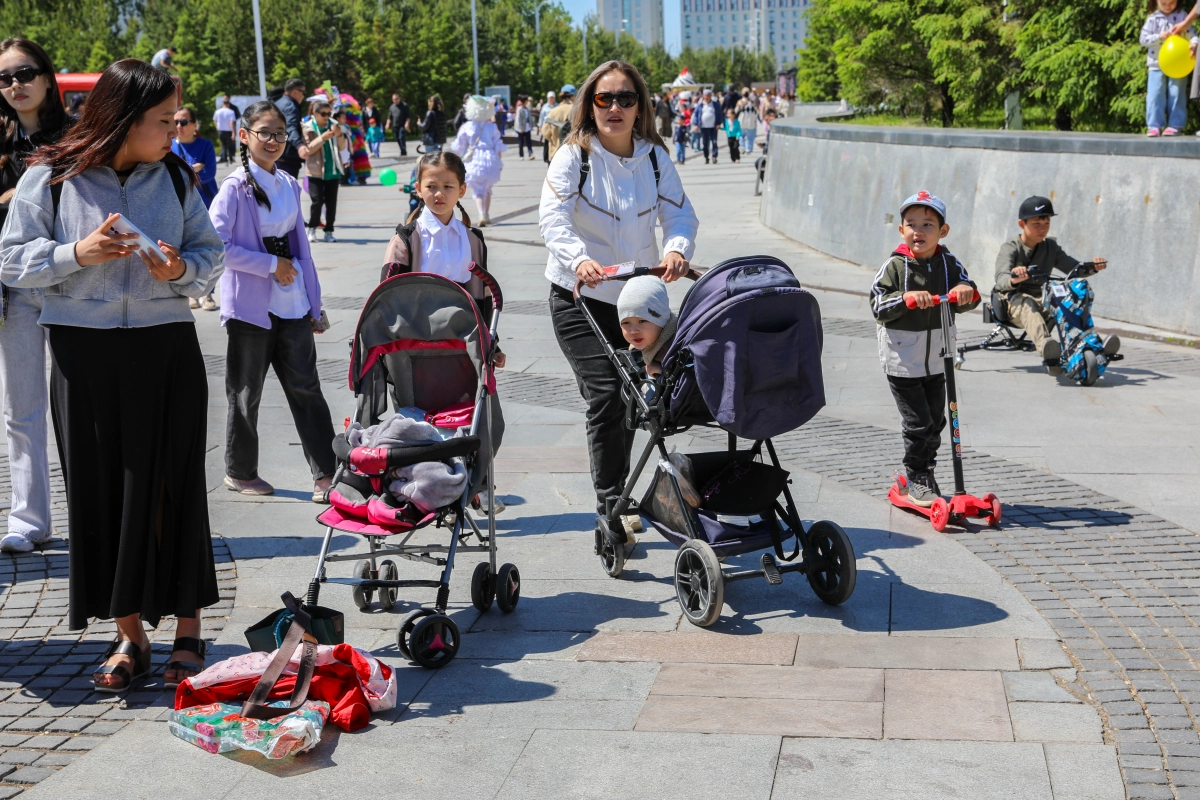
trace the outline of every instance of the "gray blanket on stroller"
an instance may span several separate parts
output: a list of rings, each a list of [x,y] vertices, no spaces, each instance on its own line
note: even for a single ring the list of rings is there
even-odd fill
[[[424,462],[387,472],[388,490],[397,500],[408,500],[423,512],[427,513],[452,503],[463,493],[467,478],[465,467],[460,458],[448,463],[440,461]],[[397,414],[376,425],[364,429],[357,421],[352,423],[347,435],[351,447],[398,447],[442,442],[446,434],[430,424]]]

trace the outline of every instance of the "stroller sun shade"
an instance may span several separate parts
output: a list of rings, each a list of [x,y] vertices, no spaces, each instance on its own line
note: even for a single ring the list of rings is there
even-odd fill
[[[769,256],[752,256],[728,260],[706,272],[689,291],[680,313],[678,334],[664,357],[664,372],[669,372],[676,358],[691,358],[692,368],[683,370],[669,400],[671,421],[678,425],[715,420],[722,428],[742,438],[757,440],[773,437],[800,427],[825,405],[821,359],[823,340],[820,310],[816,299],[802,287],[785,263]]]

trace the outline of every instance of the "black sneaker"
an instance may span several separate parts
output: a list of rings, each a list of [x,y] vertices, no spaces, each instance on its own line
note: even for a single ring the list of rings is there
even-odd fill
[[[929,477],[927,473],[918,473],[910,470],[907,474],[908,480],[908,496],[910,501],[919,506],[927,508],[932,506],[934,500],[939,496],[929,485]]]
[[[943,496],[935,477],[935,465],[931,464],[925,474],[926,484],[933,492],[936,496]]]

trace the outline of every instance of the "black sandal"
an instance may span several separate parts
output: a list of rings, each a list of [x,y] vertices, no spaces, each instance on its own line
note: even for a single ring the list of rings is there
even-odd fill
[[[173,652],[181,650],[198,653],[202,659],[206,658],[208,646],[206,641],[192,637],[177,637],[174,641],[172,647]],[[185,670],[198,674],[204,671],[204,664],[199,664],[192,662],[175,660],[167,663],[164,669],[164,688],[176,688],[184,679],[170,682],[165,679],[165,672],[171,670],[178,672]]]
[[[103,657],[104,662],[114,655],[125,655],[132,658],[138,671],[132,675],[124,665],[102,665],[93,671],[92,680],[94,690],[103,693],[119,694],[129,689],[134,681],[149,674],[151,666],[152,649],[149,643],[143,648],[131,641],[122,641],[118,639],[111,644]],[[124,681],[119,684],[101,684],[96,681],[96,676],[113,674]]]

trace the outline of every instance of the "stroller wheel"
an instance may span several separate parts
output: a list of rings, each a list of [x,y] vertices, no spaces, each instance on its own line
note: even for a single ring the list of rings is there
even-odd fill
[[[398,591],[396,588],[379,588],[379,601],[381,609],[385,611],[390,611],[395,605],[397,599]],[[389,559],[384,561],[380,564],[379,577],[382,580],[398,580],[398,568],[394,561]]]
[[[471,582],[471,597],[473,606],[481,612],[487,612],[490,608],[495,597],[496,592],[489,562],[479,562],[473,572]]]
[[[846,601],[854,591],[856,580],[856,561],[852,544],[842,528],[832,521],[822,520],[812,524],[807,533],[809,549],[805,554],[805,562],[809,563],[807,577],[811,587],[819,599],[830,605],[838,605]]]
[[[495,587],[497,607],[504,613],[511,613],[519,603],[521,583],[519,571],[514,564],[506,563],[499,568]]]
[[[1083,354],[1084,372],[1084,376],[1081,382],[1083,386],[1090,386],[1095,384],[1099,378],[1098,363],[1096,354],[1091,350],[1084,350]]]
[[[458,652],[460,641],[459,629],[451,618],[442,614],[432,614],[417,621],[408,638],[409,657],[417,664],[428,669],[435,669],[447,665]]]
[[[611,578],[618,578],[622,572],[625,558],[624,545],[610,543],[606,538],[603,531],[598,528],[595,533],[597,550],[602,567]]]
[[[362,611],[368,610],[371,604],[373,596],[373,590],[358,586],[354,586],[352,590],[353,603]],[[361,560],[355,563],[352,577],[360,579],[367,580],[371,578],[371,566],[369,560]]]
[[[706,542],[691,539],[680,548],[675,561],[675,585],[678,601],[685,616],[692,624],[706,628],[717,620],[723,607],[724,582],[720,564],[713,550]]]
[[[419,619],[436,613],[433,609],[422,608],[409,613],[401,622],[397,630],[397,649],[407,658],[412,658],[409,646],[409,637]]]

